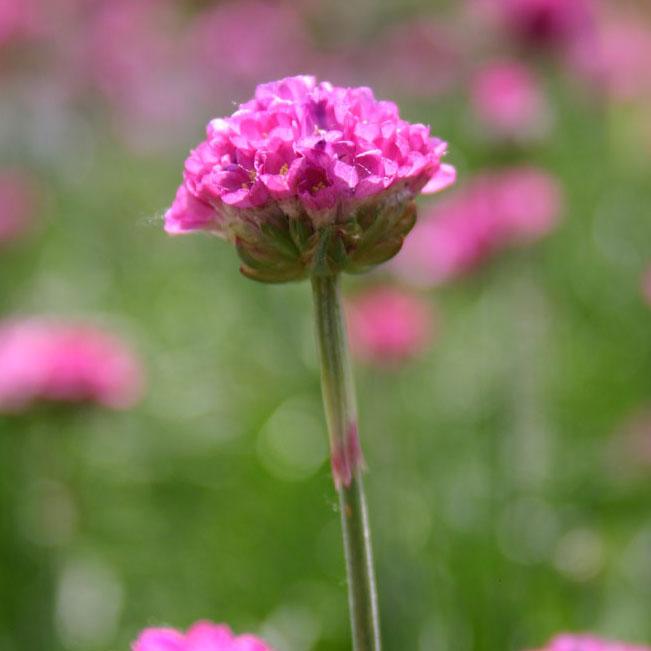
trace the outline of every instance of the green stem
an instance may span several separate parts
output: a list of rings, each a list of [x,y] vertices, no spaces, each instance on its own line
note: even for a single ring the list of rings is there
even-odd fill
[[[346,331],[342,316],[338,276],[315,276],[312,280],[317,339],[320,354],[323,398],[329,432],[333,477],[339,497],[348,582],[349,600],[354,651],[381,651],[377,594],[372,555],[369,523],[362,476],[363,460],[358,437],[354,386],[349,358]]]

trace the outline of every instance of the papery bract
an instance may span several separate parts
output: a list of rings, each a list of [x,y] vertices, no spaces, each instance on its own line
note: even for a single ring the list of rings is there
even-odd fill
[[[522,167],[480,174],[446,201],[434,207],[419,221],[393,266],[401,276],[417,284],[426,285],[442,283],[470,270],[505,246],[522,245],[535,241],[553,229],[562,212],[562,192],[557,180],[545,172],[532,167]]]
[[[184,182],[165,218],[165,229],[172,234],[197,230],[208,230],[236,243],[245,275],[268,282],[298,279],[320,267],[324,271],[361,271],[394,256],[416,218],[412,201],[420,192],[435,192],[454,182],[454,168],[442,163],[447,144],[431,135],[427,126],[402,121],[395,103],[376,100],[370,88],[342,88],[304,75],[257,86],[254,98],[240,106],[231,117],[212,119],[207,128],[207,138],[192,151],[185,165]]]
[[[132,651],[272,651],[271,647],[255,636],[248,634],[235,636],[227,625],[219,625],[205,621],[194,624],[186,633],[170,628],[149,628],[144,630],[132,646]]]
[[[127,345],[115,336],[93,326],[42,318],[8,320],[0,323],[0,411],[11,412],[23,411],[38,402],[60,402],[67,403],[94,402],[110,408],[121,409],[131,406],[142,394],[143,376],[140,364]]]
[[[412,292],[392,286],[377,286],[354,295],[346,303],[346,315],[353,354],[364,361],[385,365],[393,365],[422,354],[432,340],[434,332],[434,321],[431,306],[422,298]]]

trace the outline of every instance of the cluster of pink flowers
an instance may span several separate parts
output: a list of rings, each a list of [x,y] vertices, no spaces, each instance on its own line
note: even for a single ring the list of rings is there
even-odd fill
[[[470,270],[505,246],[521,245],[533,242],[553,229],[561,214],[563,201],[561,189],[557,180],[544,171],[531,167],[521,167],[484,173],[476,177],[449,199],[432,208],[417,224],[394,263],[395,270],[407,280],[422,285],[442,283]]]
[[[0,175],[0,245],[10,241],[26,232],[31,226],[38,201],[34,182],[26,173],[15,170],[1,170]]]
[[[416,294],[392,286],[376,286],[353,296],[346,302],[346,313],[352,351],[361,360],[382,365],[394,365],[420,355],[431,342],[434,328],[432,311],[430,305]]]
[[[504,60],[492,63],[480,69],[473,79],[471,86],[471,99],[474,112],[491,137],[495,136],[518,139],[542,135],[548,125],[549,107],[535,75],[527,66],[514,60]]]
[[[271,647],[255,636],[248,634],[235,636],[227,625],[217,625],[207,621],[194,624],[186,633],[170,628],[152,628],[144,630],[132,647],[132,651],[272,651]]]
[[[185,165],[184,181],[165,219],[167,232],[178,233],[203,229],[231,237],[233,227],[244,222],[256,225],[278,212],[292,218],[306,213],[316,227],[347,219],[355,209],[379,195],[403,202],[422,192],[434,192],[450,184],[454,178],[453,169],[441,163],[447,144],[430,135],[429,128],[421,124],[412,124],[400,119],[395,103],[376,100],[370,88],[340,88],[308,76],[297,76],[258,86],[253,100],[245,103],[229,118],[212,120],[207,127],[207,139],[192,152]]]
[[[143,374],[139,363],[127,346],[115,336],[89,325],[71,324],[54,320],[33,318],[21,320],[9,320],[0,324],[0,412],[21,412],[37,402],[94,402],[110,408],[121,409],[129,407],[140,397],[143,384]]]
[[[616,641],[605,640],[589,634],[580,635],[566,634],[561,634],[552,639],[548,644],[538,651],[651,651],[651,647],[641,645],[637,645]]]

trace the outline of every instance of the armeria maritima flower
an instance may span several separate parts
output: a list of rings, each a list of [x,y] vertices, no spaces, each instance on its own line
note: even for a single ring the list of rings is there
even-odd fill
[[[414,198],[421,192],[436,192],[454,181],[454,168],[441,162],[446,150],[446,143],[430,135],[430,127],[401,120],[395,103],[376,100],[370,88],[341,88],[308,76],[296,76],[258,86],[253,99],[241,105],[231,117],[211,120],[207,128],[207,137],[186,160],[184,180],[164,220],[167,232],[174,234],[200,230],[211,231],[235,243],[242,262],[242,272],[249,277],[266,282],[280,282],[302,278],[310,274],[365,270],[395,255],[415,220]]]
[[[616,641],[605,640],[592,635],[586,634],[577,635],[571,634],[560,634],[555,637],[544,647],[538,651],[651,651],[651,647],[641,645],[637,645]]]
[[[74,324],[42,318],[11,320],[0,323],[0,412],[20,412],[39,402],[62,402],[66,403],[93,402],[110,408],[121,409],[129,407],[140,397],[142,390],[142,370],[138,361],[125,344],[113,335],[89,325]]]
[[[217,625],[210,622],[198,622],[191,627],[186,634],[171,628],[150,628],[143,631],[137,640],[132,646],[132,651],[272,651],[271,647],[255,636],[248,634],[235,636],[227,625]]]

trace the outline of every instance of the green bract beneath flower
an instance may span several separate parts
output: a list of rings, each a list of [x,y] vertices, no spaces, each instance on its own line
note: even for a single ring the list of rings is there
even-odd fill
[[[241,270],[244,275],[257,281],[274,283],[299,280],[310,275],[330,275],[340,272],[361,273],[393,257],[400,249],[404,239],[414,225],[416,218],[416,208],[413,202],[403,203],[393,201],[360,209],[346,220],[316,228],[307,216],[291,217],[277,215],[266,221],[257,228],[243,228],[235,237],[236,248],[242,262]]]
[[[429,134],[429,127],[401,120],[395,103],[376,100],[369,88],[339,88],[303,75],[259,86],[253,99],[243,105],[229,118],[212,120],[208,126],[206,140],[193,150],[185,165],[184,181],[164,219],[167,232],[176,234],[201,230],[211,231],[235,243],[243,264],[243,274],[263,282],[284,282],[314,275],[364,271],[396,255],[416,218],[413,199],[422,192],[436,192],[454,182],[454,168],[441,162],[447,144]]]

